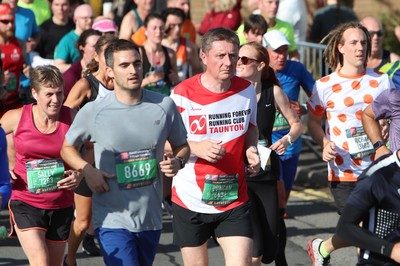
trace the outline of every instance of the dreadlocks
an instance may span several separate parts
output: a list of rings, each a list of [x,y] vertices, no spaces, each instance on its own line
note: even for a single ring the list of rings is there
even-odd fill
[[[328,39],[329,41],[324,51],[325,62],[328,64],[331,69],[336,69],[338,66],[343,65],[343,55],[339,52],[338,47],[339,44],[344,44],[343,33],[348,29],[354,28],[355,29],[359,29],[363,31],[366,37],[367,45],[367,55],[365,59],[364,66],[365,68],[367,64],[367,60],[371,53],[371,38],[369,33],[367,29],[358,22],[351,22],[345,23],[340,25],[331,31],[328,35],[324,37],[321,43]]]

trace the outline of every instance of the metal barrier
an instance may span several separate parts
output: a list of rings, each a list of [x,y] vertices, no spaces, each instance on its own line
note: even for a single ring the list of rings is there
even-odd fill
[[[328,74],[329,73],[329,69],[328,65],[324,61],[323,56],[323,52],[325,48],[325,45],[315,43],[307,42],[296,42],[297,46],[300,56],[300,62],[304,64],[316,80]]]
[[[324,62],[323,53],[325,45],[307,42],[298,42],[297,46],[300,56],[300,62],[304,64],[304,65],[313,76],[315,80],[316,80],[326,75],[330,72],[328,65]],[[321,149],[313,140],[307,133],[307,129],[306,127],[301,137],[304,143],[315,155],[318,159],[322,160],[322,153]],[[299,97],[299,103],[305,103],[307,99],[306,95],[301,89],[301,93]],[[306,122],[302,119],[304,125]]]

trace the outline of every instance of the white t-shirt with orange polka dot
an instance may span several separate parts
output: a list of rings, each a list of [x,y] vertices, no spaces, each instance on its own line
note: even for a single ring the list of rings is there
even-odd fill
[[[314,86],[313,93],[307,102],[310,110],[314,114],[320,116],[325,116],[326,120],[325,127],[325,133],[327,138],[335,143],[338,154],[335,159],[328,163],[328,181],[355,182],[363,170],[367,168],[374,159],[374,151],[371,143],[364,132],[361,119],[362,112],[382,91],[394,87],[388,75],[375,72],[373,69],[367,69],[364,74],[353,76],[348,76],[335,72],[318,80]]]

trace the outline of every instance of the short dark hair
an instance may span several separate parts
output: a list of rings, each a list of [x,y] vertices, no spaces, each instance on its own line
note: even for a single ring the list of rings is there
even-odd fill
[[[251,14],[249,17],[245,18],[244,23],[244,32],[248,33],[250,30],[254,32],[257,32],[261,34],[267,33],[266,32],[268,28],[268,25],[266,21],[263,16],[254,14]]]
[[[182,19],[182,23],[185,19],[185,15],[184,11],[178,8],[168,8],[164,10],[161,15],[163,15],[162,16],[164,23],[166,22],[167,18],[169,15],[173,15],[181,18]]]
[[[143,23],[143,26],[146,28],[149,22],[154,19],[158,19],[164,22],[163,18],[161,14],[157,12],[153,12],[149,14],[148,14],[145,19]]]
[[[76,42],[76,46],[79,52],[81,59],[83,56],[83,51],[78,47],[83,46],[83,48],[86,44],[87,39],[91,36],[101,36],[102,34],[100,31],[92,29],[88,29],[88,30],[83,31]]]
[[[126,40],[122,39],[118,39],[118,40],[111,42],[107,47],[104,52],[105,59],[106,63],[107,66],[112,68],[114,63],[114,54],[115,52],[124,51],[135,50],[139,55],[140,58],[140,54],[136,45],[131,41]]]
[[[239,48],[239,39],[236,33],[230,29],[219,27],[220,28],[216,28],[208,30],[203,36],[201,42],[201,50],[205,53],[207,54],[211,48],[213,42],[220,41],[226,41],[233,44],[237,46],[238,50]]]

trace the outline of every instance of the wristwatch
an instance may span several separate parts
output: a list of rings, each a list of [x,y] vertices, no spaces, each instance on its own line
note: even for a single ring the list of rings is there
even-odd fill
[[[179,156],[174,157],[179,161],[180,165],[180,169],[184,168],[185,164],[185,159]]]
[[[373,145],[373,147],[375,151],[382,146],[386,145],[384,141],[376,141]]]
[[[293,145],[294,142],[293,141],[292,137],[288,134],[284,136],[288,139],[289,145]]]

